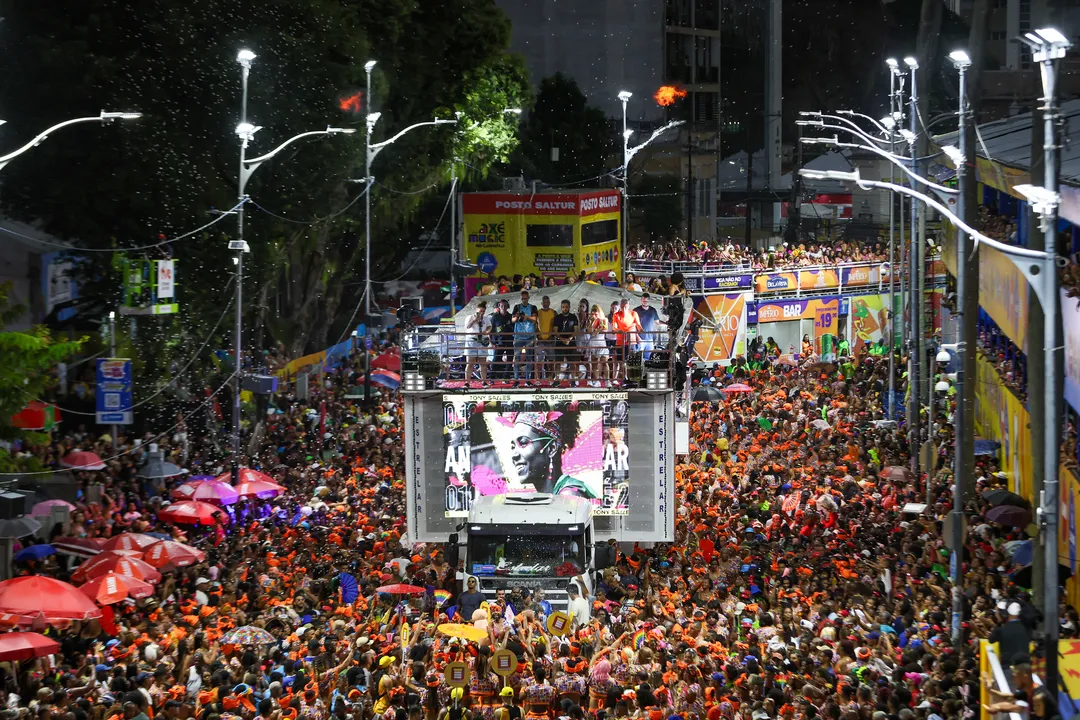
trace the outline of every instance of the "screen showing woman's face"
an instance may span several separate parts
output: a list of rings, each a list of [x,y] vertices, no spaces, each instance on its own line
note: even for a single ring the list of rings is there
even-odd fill
[[[546,486],[550,478],[551,450],[554,446],[552,438],[523,423],[515,423],[511,441],[511,460],[516,479],[522,484],[531,483],[539,490]]]

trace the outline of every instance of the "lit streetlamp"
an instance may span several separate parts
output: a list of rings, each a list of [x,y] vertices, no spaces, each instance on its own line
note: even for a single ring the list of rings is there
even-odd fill
[[[11,152],[0,157],[0,170],[12,160],[28,151],[42,142],[54,132],[62,128],[81,123],[96,122],[106,123],[116,120],[129,120],[142,118],[142,114],[135,112],[111,112],[103,111],[97,116],[81,117],[62,122],[47,129],[36,136],[23,146]],[[1,125],[6,121],[0,121]]]

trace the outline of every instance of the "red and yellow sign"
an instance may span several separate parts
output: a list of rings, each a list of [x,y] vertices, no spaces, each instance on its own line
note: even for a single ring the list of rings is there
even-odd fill
[[[622,261],[621,221],[621,196],[617,190],[591,190],[576,192],[467,193],[462,196],[465,256],[478,265],[480,273],[508,276],[533,274],[561,279],[583,271],[590,275],[613,271],[620,276]]]

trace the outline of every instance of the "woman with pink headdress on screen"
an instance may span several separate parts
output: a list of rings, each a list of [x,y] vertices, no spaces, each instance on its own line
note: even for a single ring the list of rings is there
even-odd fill
[[[521,412],[498,419],[502,424],[510,426],[508,456],[511,465],[507,472],[509,482],[514,485],[531,485],[536,492],[596,499],[600,496],[587,482],[562,472],[563,453],[571,448],[576,438],[577,420],[573,415],[559,412]]]

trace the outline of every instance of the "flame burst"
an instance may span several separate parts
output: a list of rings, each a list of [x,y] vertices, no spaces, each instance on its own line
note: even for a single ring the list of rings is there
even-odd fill
[[[683,89],[673,86],[661,86],[654,95],[654,98],[660,106],[665,107],[672,105],[677,100],[687,96],[687,91]]]
[[[339,100],[339,109],[345,112],[358,113],[362,111],[362,92],[357,92],[351,95],[343,97]]]

